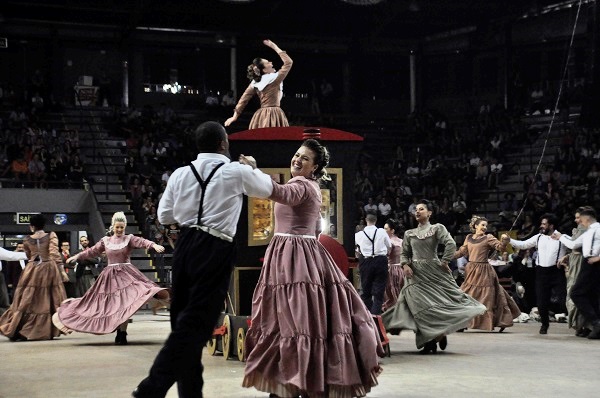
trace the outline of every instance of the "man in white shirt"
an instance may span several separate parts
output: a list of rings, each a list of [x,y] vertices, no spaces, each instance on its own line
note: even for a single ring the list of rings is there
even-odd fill
[[[541,217],[540,228],[540,232],[532,237],[524,241],[520,241],[511,239],[510,244],[515,248],[520,249],[537,248],[538,254],[535,260],[535,277],[536,299],[542,325],[539,332],[541,334],[547,334],[549,323],[549,308],[553,289],[559,298],[559,304],[561,308],[566,306],[566,278],[564,272],[557,266],[559,259],[565,255],[567,247],[556,240],[552,239],[551,235],[555,232],[556,218],[553,214],[546,214]]]
[[[600,223],[597,222],[595,209],[591,208],[586,208],[580,212],[580,219],[581,225],[587,228],[586,232],[574,240],[567,236],[559,233],[554,233],[553,238],[558,240],[570,249],[574,249],[581,248],[584,261],[581,266],[579,275],[571,289],[570,295],[572,300],[576,307],[592,327],[592,331],[588,334],[588,339],[600,339],[600,310],[599,306],[600,292]]]
[[[382,220],[386,220],[390,215],[392,210],[391,205],[387,202],[387,198],[383,197],[381,201],[382,202],[378,204],[378,212]]]
[[[172,173],[159,204],[157,215],[161,224],[179,224],[181,231],[173,258],[172,274],[173,288],[171,307],[171,332],[164,346],[157,356],[147,378],[142,381],[132,393],[133,397],[164,397],[172,385],[177,381],[179,397],[201,397],[203,384],[201,356],[203,347],[211,337],[228,290],[230,275],[233,267],[235,247],[234,239],[244,195],[267,199],[272,194],[273,184],[271,177],[255,169],[256,164],[251,157],[239,157],[245,164],[230,161],[227,134],[223,126],[215,122],[205,122],[196,129],[195,138],[199,155],[190,165],[179,168]]]
[[[9,297],[7,289],[7,284],[4,277],[4,272],[2,267],[2,263],[0,261],[0,316],[8,309],[10,305],[9,301]],[[0,260],[7,261],[16,261],[27,260],[27,255],[23,252],[18,252],[16,251],[12,252],[0,247]]]
[[[368,198],[368,202],[363,208],[366,214],[372,214],[377,215],[378,207],[373,201],[373,198],[369,197],[371,198]]]
[[[361,260],[359,265],[359,269],[361,281],[361,297],[366,306],[372,314],[377,315],[381,314],[384,297],[385,289],[388,277],[388,268],[387,255],[391,247],[391,242],[388,235],[384,229],[376,227],[377,217],[372,214],[367,214],[366,219],[367,226],[363,230],[355,234],[355,243],[358,256]]]

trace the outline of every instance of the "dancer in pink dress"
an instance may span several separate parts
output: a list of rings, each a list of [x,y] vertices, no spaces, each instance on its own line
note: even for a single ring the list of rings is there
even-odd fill
[[[394,306],[398,298],[400,290],[401,290],[404,284],[404,274],[400,260],[403,240],[396,235],[400,232],[399,223],[393,219],[388,219],[385,224],[384,228],[391,240],[392,246],[388,255],[388,267],[389,271],[388,280],[385,290],[383,307],[383,311]]]
[[[73,331],[97,334],[108,334],[117,331],[115,345],[127,345],[127,328],[128,320],[140,307],[153,297],[163,300],[167,300],[169,295],[166,289],[160,287],[143,275],[135,266],[130,263],[130,254],[133,249],[140,248],[152,249],[161,254],[165,248],[153,242],[130,234],[125,235],[126,217],[123,212],[117,212],[112,216],[111,230],[115,233],[111,236],[102,238],[96,245],[67,259],[67,263],[98,256],[105,252],[108,259],[108,264],[100,274],[93,286],[80,298],[66,300],[61,305],[52,320],[56,327],[67,334]]]
[[[324,168],[328,165],[329,155],[325,147],[315,140],[309,139],[303,143],[291,160],[292,179],[285,185],[274,184],[272,198],[275,202],[276,233],[267,249],[261,275],[253,296],[252,323],[247,335],[246,346],[248,354],[243,385],[271,393],[271,397],[363,397],[377,384],[380,371],[377,354],[384,355],[376,327],[371,315],[353,286],[335,265],[332,258],[315,237],[319,233],[321,196],[317,179],[327,175]]]

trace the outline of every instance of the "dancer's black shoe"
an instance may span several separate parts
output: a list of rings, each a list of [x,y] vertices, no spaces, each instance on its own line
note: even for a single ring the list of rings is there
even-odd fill
[[[426,343],[421,351],[419,351],[419,354],[423,355],[432,354],[436,354],[437,352],[437,342],[436,344],[435,340],[433,340]]]
[[[115,338],[115,344],[118,345],[126,345],[128,344],[126,336],[127,336],[127,332],[125,331],[117,330],[117,334]]]
[[[440,349],[443,351],[446,349],[448,343],[447,341],[447,337],[445,336],[443,336],[438,343]]]

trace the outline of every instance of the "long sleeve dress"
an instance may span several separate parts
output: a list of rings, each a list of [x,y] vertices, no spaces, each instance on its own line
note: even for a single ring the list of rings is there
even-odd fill
[[[569,255],[568,261],[569,263],[569,269],[567,275],[567,296],[566,305],[568,312],[568,324],[570,328],[578,330],[584,327],[590,328],[586,321],[573,302],[570,296],[571,290],[581,270],[583,259],[581,248],[573,249]],[[586,230],[585,226],[579,225],[573,231],[571,239],[574,240],[581,236]]]
[[[99,256],[106,252],[108,263],[90,289],[80,298],[66,300],[62,303],[53,319],[54,324],[64,332],[68,333],[74,331],[97,334],[106,334],[114,332],[118,326],[126,321],[143,305],[159,291],[164,290],[146,277],[130,262],[130,254],[133,249],[140,248],[150,249],[154,242],[132,235],[104,237],[94,246],[85,250],[78,255],[78,259],[84,259]]]
[[[246,337],[247,360],[243,385],[284,397],[307,395],[312,398],[327,397],[362,397],[376,385],[380,368],[377,355],[384,355],[377,329],[371,315],[355,289],[338,268],[329,254],[315,237],[319,230],[321,197],[318,183],[303,177],[294,177],[285,185],[275,184],[271,199],[275,201],[275,234],[267,249],[259,281],[253,295],[252,322]]]
[[[445,335],[466,327],[470,319],[485,312],[486,307],[459,289],[450,273],[441,267],[441,261],[450,261],[456,249],[455,243],[443,224],[426,224],[406,231],[403,240],[401,263],[410,265],[414,276],[406,279],[397,302],[395,306],[387,310],[382,316],[384,324],[387,330],[410,329],[416,331],[416,344],[419,349],[428,342],[440,336]],[[440,260],[437,255],[437,244],[444,245],[444,253]]]
[[[24,248],[26,256],[29,260],[22,274],[15,291],[13,302],[9,308],[0,318],[0,333],[12,339],[47,340],[60,336],[60,330],[53,326],[51,318],[62,301],[66,299],[66,295],[59,267],[61,263],[58,247],[58,238],[53,231],[40,238],[36,239],[27,236],[24,241]]]
[[[235,112],[240,115],[248,103],[254,95],[258,95],[260,102],[260,107],[254,114],[249,125],[249,129],[263,128],[268,127],[284,127],[289,126],[287,118],[280,105],[283,94],[282,88],[284,80],[292,67],[293,60],[283,51],[278,53],[284,64],[279,71],[261,76],[261,80],[269,81],[268,79],[276,77],[262,89],[262,85],[251,82],[240,98],[235,108]]]
[[[496,327],[512,327],[513,319],[519,316],[521,312],[517,305],[512,298],[500,284],[496,273],[488,260],[489,252],[494,250],[503,251],[506,245],[490,234],[479,237],[469,234],[460,249],[455,254],[453,258],[468,257],[468,262],[465,268],[465,279],[460,288],[476,300],[485,305],[487,309],[486,313],[472,319],[469,324],[470,329],[492,330]]]
[[[388,254],[388,260],[389,274],[384,296],[383,311],[394,306],[396,303],[400,292],[404,283],[404,273],[402,269],[401,259],[402,245],[403,240],[394,235],[390,238],[392,245],[390,252]]]

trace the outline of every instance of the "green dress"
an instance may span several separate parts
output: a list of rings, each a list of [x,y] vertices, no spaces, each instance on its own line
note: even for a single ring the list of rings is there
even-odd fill
[[[583,258],[581,248],[570,251],[568,260],[569,268],[567,272],[567,298],[566,305],[568,313],[568,324],[570,328],[577,330],[590,325],[586,325],[585,319],[577,309],[570,297],[571,290],[580,272]],[[575,240],[585,232],[586,228],[579,224],[573,231],[571,239]]]
[[[443,224],[427,224],[405,232],[402,249],[401,263],[409,265],[413,272],[413,276],[406,279],[395,306],[386,311],[382,316],[386,329],[410,329],[416,332],[416,344],[418,348],[423,347],[427,342],[440,336],[445,335],[466,327],[471,319],[486,312],[486,307],[459,289],[451,274],[441,266],[441,261],[449,262],[453,258],[456,248],[455,242]],[[437,245],[444,245],[444,252],[441,260],[437,256]]]

